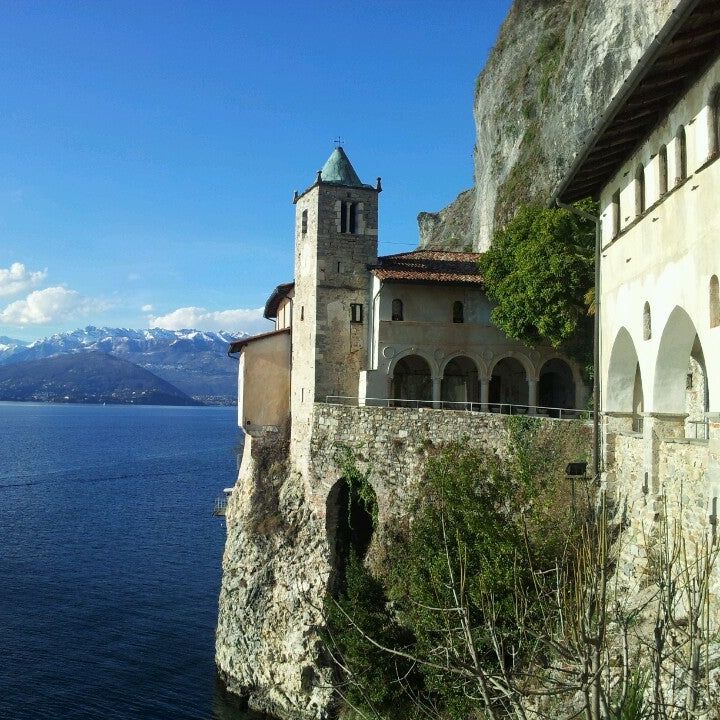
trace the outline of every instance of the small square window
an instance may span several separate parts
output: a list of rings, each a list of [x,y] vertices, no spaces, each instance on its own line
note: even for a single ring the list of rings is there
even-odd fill
[[[351,311],[351,323],[363,323],[363,305],[358,303],[351,303],[350,307]]]

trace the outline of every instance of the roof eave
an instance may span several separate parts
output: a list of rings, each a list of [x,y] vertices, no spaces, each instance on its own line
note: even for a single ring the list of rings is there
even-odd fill
[[[558,200],[567,200],[565,194],[580,169],[587,160],[592,150],[641,82],[647,71],[657,59],[663,49],[665,41],[680,29],[682,25],[697,6],[702,0],[681,0],[673,10],[670,18],[656,35],[645,53],[624,81],[620,89],[610,102],[605,112],[577,154],[573,163],[556,189],[548,202],[549,207],[555,206]],[[579,198],[568,198],[573,201]]]

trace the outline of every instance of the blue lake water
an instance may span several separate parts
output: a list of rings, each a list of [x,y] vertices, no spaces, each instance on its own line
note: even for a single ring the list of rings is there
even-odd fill
[[[214,634],[225,531],[224,520],[211,516],[214,498],[236,478],[236,450],[241,441],[233,408],[178,408],[0,403],[0,719],[36,719],[230,720],[243,717],[226,702],[216,684],[214,661]]]

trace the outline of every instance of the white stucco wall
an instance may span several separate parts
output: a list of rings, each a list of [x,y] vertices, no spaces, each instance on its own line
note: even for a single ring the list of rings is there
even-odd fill
[[[434,380],[439,381],[443,376],[448,362],[457,356],[469,357],[475,365],[481,382],[488,382],[497,363],[505,357],[515,358],[525,369],[526,380],[537,385],[544,363],[553,358],[561,358],[569,363],[576,389],[574,407],[583,408],[587,399],[587,390],[583,385],[577,365],[550,347],[544,346],[530,348],[519,342],[507,338],[490,320],[492,304],[478,286],[407,283],[386,281],[382,283],[374,277],[372,291],[372,316],[368,325],[371,336],[369,341],[371,366],[360,378],[359,397],[378,398],[390,397],[392,376],[397,362],[408,355],[418,355],[427,361]],[[403,302],[403,321],[392,321],[392,301],[397,298]],[[464,323],[453,323],[453,304],[457,301],[463,302]]]
[[[625,372],[619,374],[616,361],[610,369],[613,346],[618,360],[621,345],[634,346],[641,369],[645,412],[684,413],[684,384],[693,338],[697,331],[708,371],[709,411],[720,411],[720,327],[710,328],[709,288],[712,276],[720,274],[720,162],[710,157],[709,102],[712,90],[720,81],[720,64],[718,60],[670,112],[601,192],[603,243],[601,270],[601,354],[603,410],[629,410],[629,360]],[[635,170],[640,163],[644,163],[648,210],[640,217],[635,216]],[[688,178],[679,180],[676,159],[676,136],[679,126],[685,126]],[[667,145],[668,167],[668,193],[659,197],[659,148]],[[620,188],[621,232],[613,238],[613,195]],[[651,337],[644,340],[642,311],[647,301],[651,315]]]

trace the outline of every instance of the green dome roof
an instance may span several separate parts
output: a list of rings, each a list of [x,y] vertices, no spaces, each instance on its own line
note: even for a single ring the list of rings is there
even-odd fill
[[[320,172],[320,181],[349,187],[371,187],[363,184],[355,171],[342,147],[337,147],[328,159]]]

